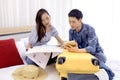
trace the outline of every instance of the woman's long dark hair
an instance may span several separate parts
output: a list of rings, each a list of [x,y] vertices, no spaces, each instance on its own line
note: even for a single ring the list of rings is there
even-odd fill
[[[41,9],[37,12],[36,19],[36,24],[37,30],[38,40],[36,41],[41,41],[41,40],[45,35],[46,31],[46,27],[43,25],[42,20],[43,19],[41,19],[43,14],[46,13],[49,15],[50,14],[46,11],[48,10],[42,9]]]

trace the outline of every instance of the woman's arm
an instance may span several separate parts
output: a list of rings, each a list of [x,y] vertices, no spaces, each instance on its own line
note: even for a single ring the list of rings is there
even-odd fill
[[[63,45],[64,43],[64,42],[58,35],[56,36],[55,37],[60,44]]]

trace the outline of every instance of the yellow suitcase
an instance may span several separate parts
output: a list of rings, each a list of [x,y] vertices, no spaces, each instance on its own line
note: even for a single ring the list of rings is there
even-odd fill
[[[62,52],[64,53],[59,54],[58,58],[57,56],[56,68],[58,71],[60,75],[60,80],[67,80],[67,74],[70,73],[86,74],[91,74],[95,73],[99,71],[99,60],[90,54],[88,53],[74,53],[66,51]]]

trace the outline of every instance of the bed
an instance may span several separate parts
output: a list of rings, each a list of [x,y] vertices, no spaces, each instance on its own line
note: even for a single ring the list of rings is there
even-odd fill
[[[12,75],[13,71],[18,68],[27,64],[26,63],[24,60],[25,56],[24,57],[26,42],[28,41],[25,41],[29,39],[26,38],[24,39],[19,40],[21,41],[16,41],[16,45],[22,59],[24,63],[25,64],[20,65],[10,66],[11,67],[0,68],[0,80],[14,80],[11,75]],[[110,59],[108,59],[106,63],[113,71],[115,74],[115,76],[113,80],[120,80],[120,60]],[[55,68],[55,64],[50,64],[52,65],[47,66],[45,70],[48,74],[48,78],[47,76],[46,80],[59,80],[60,78],[59,79],[59,74]],[[101,73],[102,74],[100,74],[102,79],[99,80],[101,80],[105,79],[105,75]]]
[[[22,59],[24,63],[25,64],[16,65],[8,67],[2,68],[0,68],[0,80],[14,80],[12,76],[12,74],[17,68],[27,65],[27,63],[25,61],[25,55],[26,49],[25,49],[27,41],[28,41],[28,38],[24,38],[23,40],[23,38],[20,40],[15,42],[17,48],[21,58],[22,58]],[[59,80],[59,76],[57,70],[55,68],[55,64],[50,64],[52,65],[47,66],[45,70],[48,74],[48,78],[47,76],[46,80],[52,80],[50,79],[55,80]],[[6,40],[8,40],[7,38]]]
[[[15,66],[8,67],[6,68],[0,69],[0,80],[14,80],[11,75],[13,71],[19,67],[23,66],[25,65],[17,65]],[[113,80],[120,80],[120,61],[115,61],[111,60],[107,62],[107,63],[111,68],[115,74],[115,76]],[[45,68],[47,69],[45,69],[48,74],[48,76],[46,80],[59,80],[59,75],[56,69],[55,70],[55,65],[53,64],[50,65]],[[104,76],[103,77],[104,79]]]

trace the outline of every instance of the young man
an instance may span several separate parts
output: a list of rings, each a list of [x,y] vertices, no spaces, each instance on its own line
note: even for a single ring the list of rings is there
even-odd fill
[[[87,52],[98,58],[100,62],[100,68],[103,68],[107,73],[109,77],[109,80],[112,80],[114,76],[114,74],[109,67],[105,65],[106,60],[106,56],[105,56],[101,47],[99,43],[98,38],[95,32],[95,29],[89,25],[88,24],[84,24],[82,21],[83,15],[81,11],[77,9],[74,9],[70,11],[68,15],[69,19],[69,23],[71,27],[71,29],[69,31],[69,40],[72,41],[70,40],[74,40],[76,41],[76,45],[75,47],[71,46],[67,47],[67,45],[65,48],[72,52],[76,52],[83,53]]]

